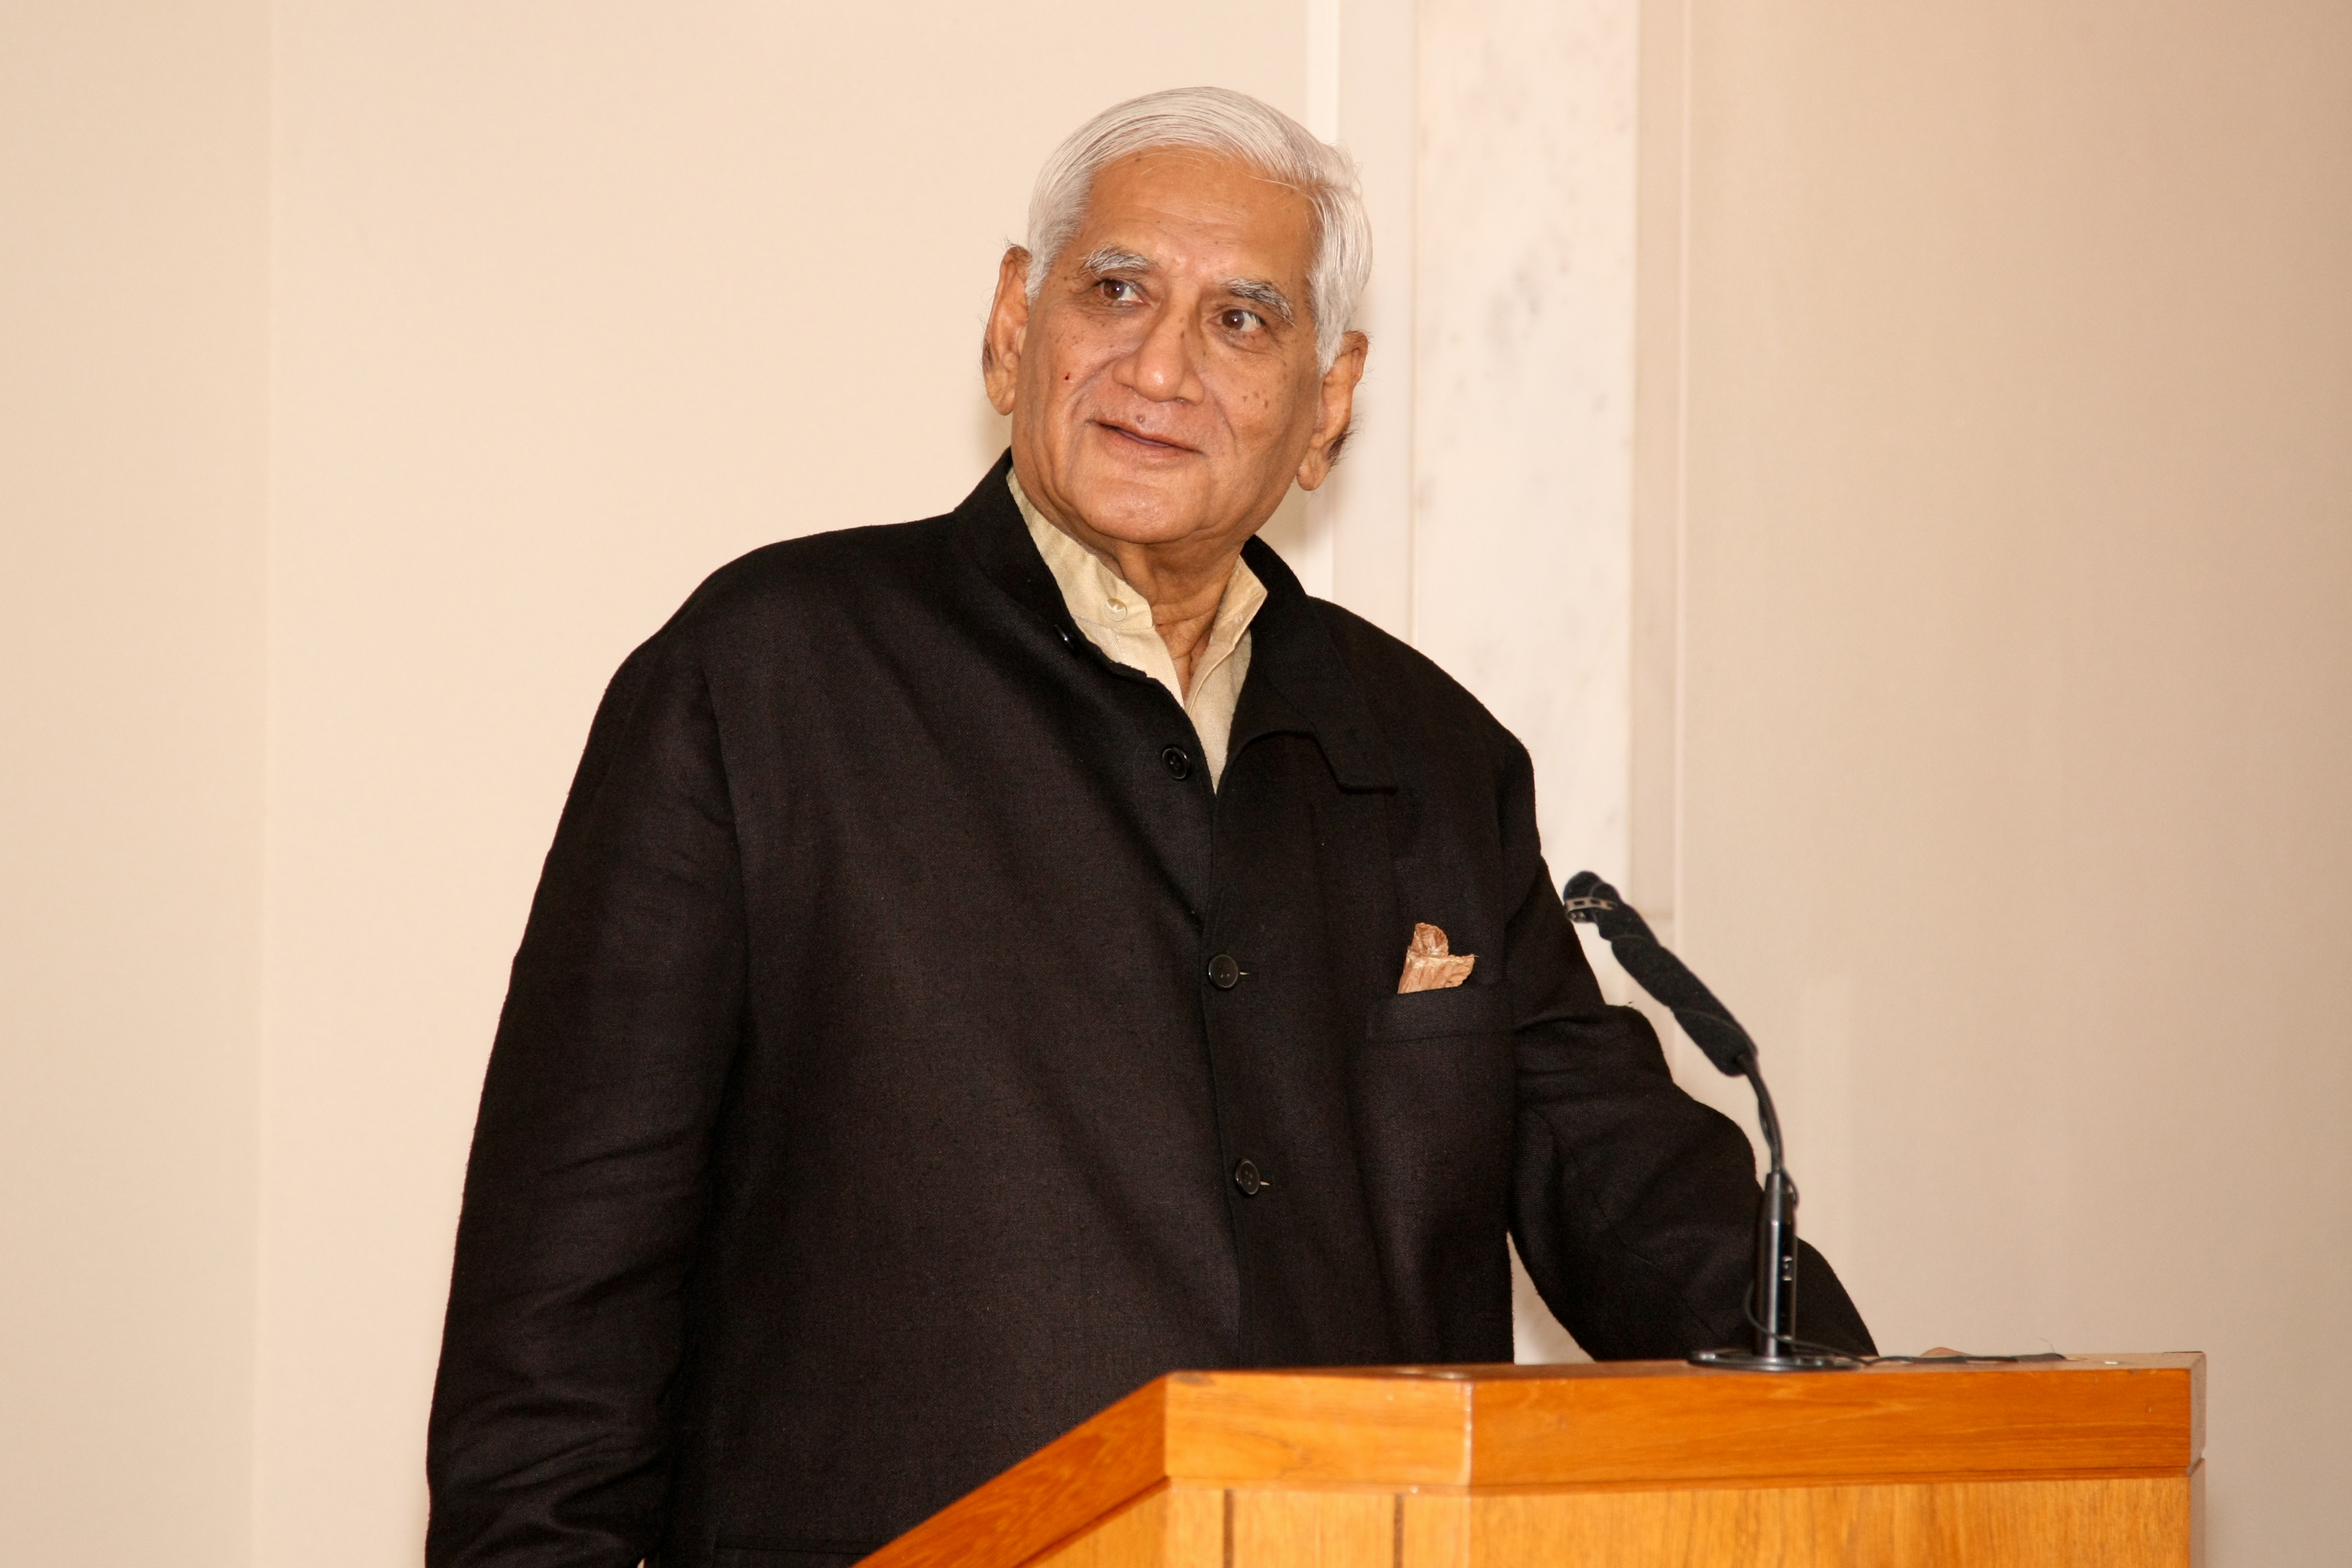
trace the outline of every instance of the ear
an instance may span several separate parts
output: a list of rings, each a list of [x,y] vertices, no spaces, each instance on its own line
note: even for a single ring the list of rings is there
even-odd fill
[[[1307,491],[1318,488],[1328,477],[1349,433],[1354,392],[1363,374],[1369,349],[1369,340],[1362,332],[1349,332],[1329,370],[1324,372],[1318,386],[1319,404],[1318,421],[1296,475],[1299,486]]]
[[[985,392],[992,405],[1000,415],[1009,415],[1013,410],[1019,364],[1030,311],[1025,279],[1031,255],[1023,246],[1009,246],[1001,259],[996,290],[984,331],[982,359]]]

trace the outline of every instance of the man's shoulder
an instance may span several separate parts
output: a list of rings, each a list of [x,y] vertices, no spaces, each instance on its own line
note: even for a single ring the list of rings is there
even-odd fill
[[[1525,748],[1470,691],[1425,653],[1359,614],[1323,599],[1307,600],[1323,625],[1381,729],[1393,740],[1414,738],[1453,747],[1469,741],[1491,751],[1499,760]]]
[[[950,614],[958,575],[952,566],[955,516],[949,514],[911,522],[848,528],[782,539],[749,551],[712,571],[639,649],[640,655],[679,654],[697,664],[726,663],[730,653],[750,653],[763,660],[790,646],[843,649],[870,630],[905,622],[908,616]]]
[[[775,613],[847,609],[872,598],[906,592],[939,580],[940,557],[951,549],[952,513],[912,522],[856,527],[801,536],[761,546],[723,565],[706,578],[681,607],[672,625],[718,630],[747,620],[762,621]]]
[[[954,616],[953,513],[913,522],[857,527],[803,535],[757,548],[712,571],[663,623],[634,650],[614,679],[617,686],[660,678],[656,672],[697,672],[696,680],[791,678],[793,673],[837,663],[857,647],[889,638],[891,628]]]

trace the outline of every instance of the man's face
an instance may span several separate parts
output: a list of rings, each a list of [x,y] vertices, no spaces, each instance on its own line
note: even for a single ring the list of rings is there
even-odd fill
[[[1096,179],[1082,223],[1032,303],[1024,296],[1024,251],[1006,255],[989,328],[988,392],[999,412],[1011,413],[1013,452],[1024,487],[1049,516],[1114,542],[1215,554],[1235,548],[1269,517],[1294,479],[1311,489],[1328,473],[1330,444],[1345,430],[1365,343],[1356,333],[1328,373],[1318,371],[1307,288],[1315,227],[1307,198],[1234,162],[1186,150],[1141,152],[1104,168]]]

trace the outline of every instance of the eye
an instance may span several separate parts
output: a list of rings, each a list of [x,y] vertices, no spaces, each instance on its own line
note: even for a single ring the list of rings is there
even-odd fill
[[[1229,332],[1239,334],[1259,329],[1264,327],[1264,319],[1253,311],[1235,307],[1220,311],[1217,319],[1220,326]]]
[[[1132,280],[1117,277],[1104,277],[1097,281],[1097,287],[1107,301],[1120,304],[1135,302],[1140,298],[1139,287]]]

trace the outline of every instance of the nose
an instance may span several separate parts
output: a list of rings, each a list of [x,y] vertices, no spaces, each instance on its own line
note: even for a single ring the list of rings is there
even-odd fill
[[[1197,402],[1202,390],[1198,382],[1194,343],[1187,313],[1181,309],[1164,308],[1154,314],[1133,350],[1118,369],[1117,380],[1152,402]]]

